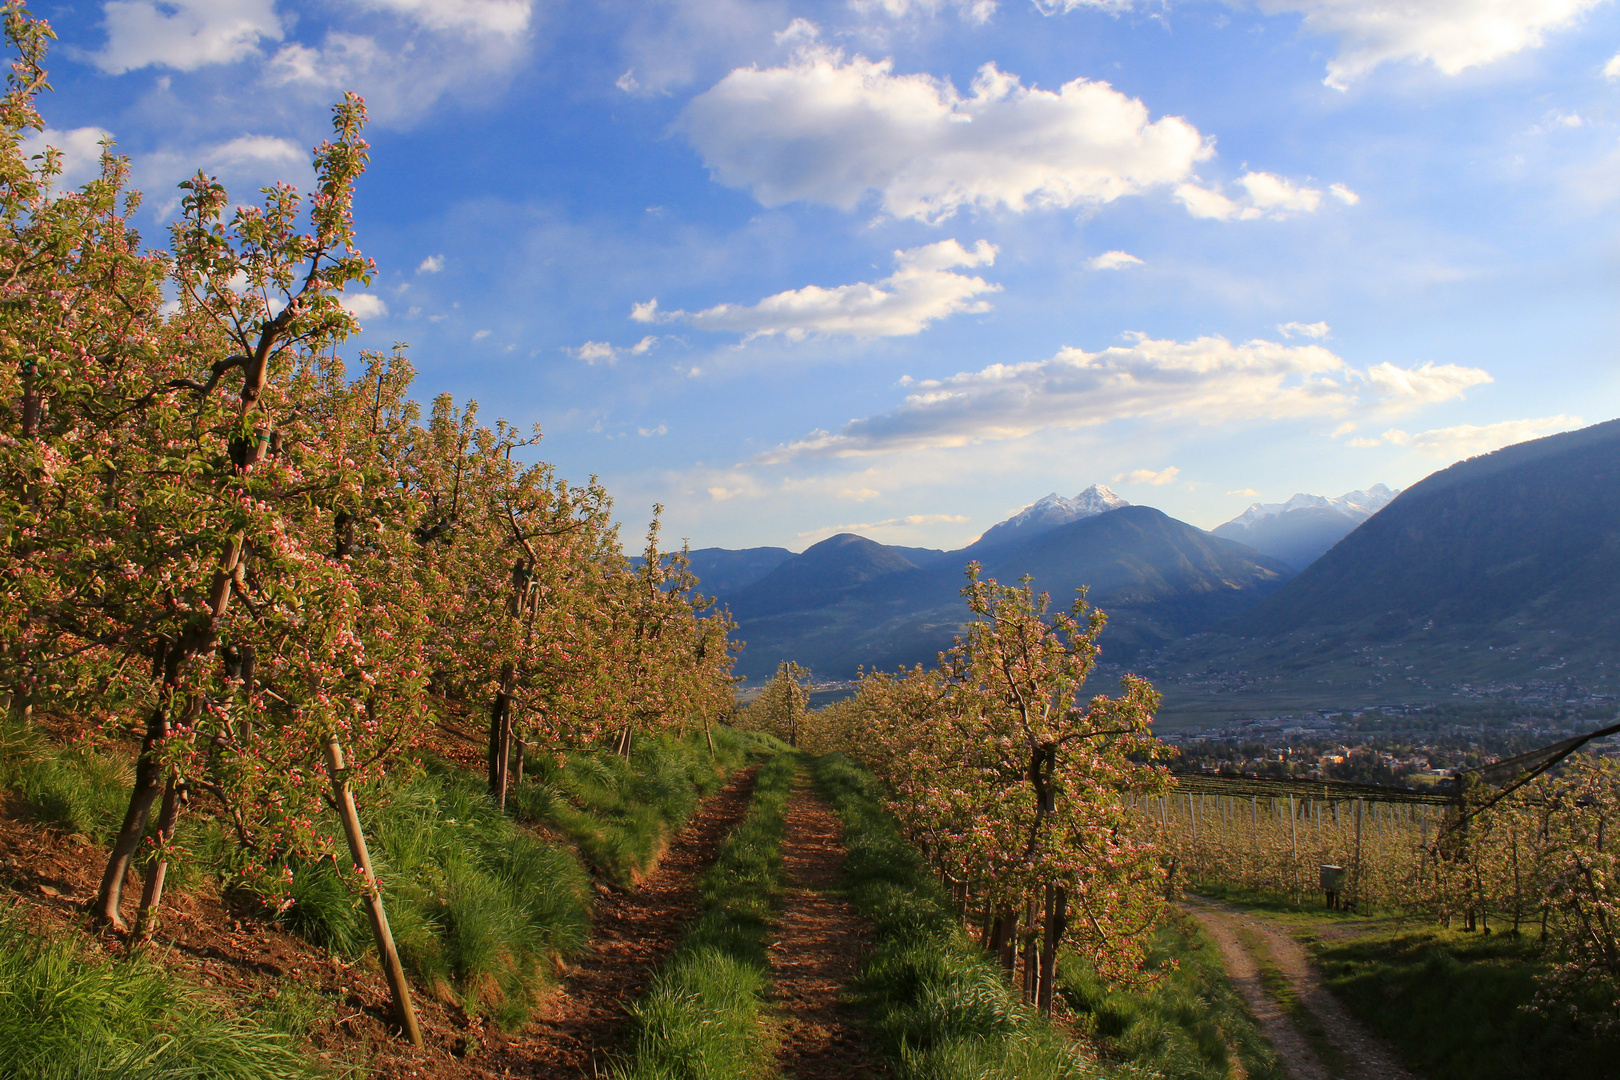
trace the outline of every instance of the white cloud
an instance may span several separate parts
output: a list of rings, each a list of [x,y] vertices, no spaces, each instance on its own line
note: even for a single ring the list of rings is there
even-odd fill
[[[847,532],[860,532],[893,529],[912,528],[929,525],[962,523],[970,520],[967,516],[947,514],[916,514],[873,522],[851,523],[826,526],[817,529],[800,532],[797,537],[803,539],[815,536],[824,537]]]
[[[1170,466],[1159,471],[1142,468],[1116,475],[1110,483],[1143,484],[1154,486],[1162,486],[1173,482],[1181,471],[1178,467]]]
[[[362,6],[403,16],[428,29],[443,31],[456,31],[512,37],[518,36],[528,29],[533,0],[361,0]]]
[[[1620,53],[1618,53],[1606,63],[1602,71],[1605,77],[1611,80],[1615,80],[1620,79]]]
[[[417,267],[415,273],[420,274],[426,273],[433,274],[441,272],[444,265],[444,259],[442,254],[427,256]]]
[[[115,75],[155,64],[187,72],[206,65],[235,62],[257,54],[260,40],[281,40],[282,26],[275,13],[273,0],[120,0],[109,0],[104,8],[107,45],[91,58],[103,70]]]
[[[1045,429],[1095,426],[1123,419],[1189,417],[1201,423],[1341,415],[1354,409],[1390,413],[1458,396],[1469,386],[1489,381],[1489,375],[1477,369],[1430,365],[1408,372],[1383,363],[1371,372],[1360,372],[1322,345],[1288,345],[1260,340],[1237,345],[1217,336],[1181,342],[1138,338],[1131,343],[1094,352],[1067,347],[1048,360],[991,366],[945,379],[918,381],[900,406],[888,413],[854,420],[835,433],[823,431],[760,456],[761,464],[808,456],[844,456],[1014,439]]]
[[[1387,430],[1380,440],[1355,440],[1350,445],[1368,446],[1383,443],[1413,447],[1437,457],[1455,460],[1486,453],[1514,444],[1581,427],[1586,422],[1579,417],[1561,414],[1551,417],[1505,421],[1486,425],[1459,425],[1411,434],[1398,429]]]
[[[385,316],[389,313],[385,303],[380,297],[368,292],[345,294],[340,298],[341,306],[358,319],[364,319]]]
[[[661,423],[655,428],[644,428],[638,427],[638,434],[643,437],[652,437],[665,435],[668,431],[667,424]]]
[[[659,311],[657,298],[655,298],[643,303],[633,303],[630,318],[634,321],[644,323],[654,323],[668,320],[679,317],[680,313],[668,313]]]
[[[100,172],[101,141],[112,137],[110,132],[100,127],[88,126],[65,131],[49,128],[30,134],[22,140],[22,153],[27,157],[44,153],[48,146],[61,152],[60,164],[62,171],[56,183],[60,188],[76,188],[95,178]]]
[[[617,350],[610,344],[605,342],[588,341],[577,348],[569,351],[571,355],[593,366],[600,364],[612,365],[617,362],[618,356]]]
[[[966,207],[1024,212],[1033,207],[1098,205],[1188,178],[1195,163],[1212,157],[1213,149],[1194,126],[1178,116],[1152,120],[1146,106],[1101,82],[1075,78],[1055,92],[1022,85],[1018,77],[984,64],[965,97],[949,81],[924,74],[894,75],[892,64],[812,44],[800,47],[791,63],[777,68],[737,68],[687,106],[678,123],[719,182],[749,190],[767,207],[804,199],[852,211],[872,192],[887,214],[937,222]]]
[[[295,42],[284,45],[266,64],[266,79],[273,86],[300,84],[322,92],[344,89],[387,68],[390,59],[386,50],[371,36],[330,30],[319,49]]]
[[[1225,494],[1230,497],[1258,498],[1260,493],[1256,490],[1251,488],[1246,488],[1237,490],[1227,491]]]
[[[957,313],[976,313],[988,310],[988,301],[974,298],[1001,288],[980,277],[951,272],[956,268],[992,265],[998,248],[981,239],[970,251],[954,238],[894,253],[895,273],[875,283],[860,282],[828,289],[813,285],[776,294],[751,305],[722,304],[696,313],[656,312],[656,301],[634,307],[631,318],[644,322],[680,317],[699,329],[744,333],[745,340],[779,334],[794,342],[810,335],[849,335],[860,339],[918,334],[932,322]]]
[[[478,341],[490,335],[492,331],[488,329],[479,329],[472,336],[472,341]]]
[[[934,17],[946,10],[954,10],[961,19],[973,25],[982,25],[992,18],[998,7],[997,0],[849,0],[849,6],[857,12],[868,17],[881,16],[897,20],[915,17]]]
[[[1448,76],[1542,45],[1546,32],[1566,28],[1602,0],[1258,0],[1260,9],[1270,14],[1299,13],[1305,33],[1336,37],[1340,51],[1328,63],[1325,84],[1342,90],[1381,64],[1394,61],[1428,62]]]
[[[1304,32],[1337,38],[1340,51],[1328,62],[1325,85],[1342,90],[1381,64],[1394,61],[1428,62],[1448,76],[1543,44],[1545,32],[1571,27],[1580,16],[1604,0],[1253,0],[1265,14],[1299,14]],[[1086,8],[1125,12],[1135,6],[1135,0],[1032,0],[1046,15]],[[1225,0],[1230,7],[1249,8],[1249,0]],[[1608,67],[1620,70],[1619,56]]]
[[[1250,171],[1235,182],[1243,191],[1235,199],[1193,180],[1177,184],[1174,194],[1194,217],[1222,220],[1252,220],[1264,217],[1282,220],[1294,213],[1310,213],[1320,208],[1321,190],[1301,186],[1290,180],[1267,173]],[[1336,184],[1329,189],[1346,204],[1352,205],[1360,199],[1346,187]]]
[[[563,350],[568,354],[593,366],[601,364],[611,366],[617,363],[626,353],[638,356],[646,354],[659,341],[658,337],[649,335],[627,349],[622,349],[606,342],[589,341],[574,349]]]
[[[1324,321],[1307,324],[1294,321],[1278,325],[1277,329],[1284,338],[1292,338],[1295,334],[1319,340],[1327,338],[1330,333],[1330,326]]]
[[[1141,265],[1144,260],[1121,250],[1112,250],[1095,257],[1089,261],[1089,266],[1095,270],[1113,270],[1120,269],[1133,265]]]
[[[309,158],[303,148],[287,139],[263,135],[245,135],[218,145],[207,152],[205,160],[210,169],[238,171],[261,165],[304,165]]]
[[[1402,369],[1386,361],[1367,370],[1366,378],[1384,399],[1393,402],[1416,404],[1433,404],[1461,397],[1471,387],[1492,382],[1490,375],[1481,369],[1467,368],[1453,364],[1437,365],[1427,362],[1420,368]]]

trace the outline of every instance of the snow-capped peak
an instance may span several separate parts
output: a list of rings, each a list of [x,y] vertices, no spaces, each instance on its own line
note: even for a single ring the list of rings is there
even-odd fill
[[[1369,489],[1353,491],[1338,497],[1331,497],[1302,493],[1297,493],[1284,503],[1255,503],[1228,524],[1246,529],[1257,525],[1268,518],[1276,517],[1294,510],[1317,508],[1334,510],[1359,523],[1389,503],[1400,492],[1378,483]]]
[[[985,532],[976,543],[994,543],[1011,538],[1012,534],[1026,534],[1055,527],[1130,505],[1127,501],[1104,485],[1093,484],[1070,500],[1053,491]]]

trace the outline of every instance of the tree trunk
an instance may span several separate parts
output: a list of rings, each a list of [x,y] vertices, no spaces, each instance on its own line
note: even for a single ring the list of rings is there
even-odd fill
[[[93,918],[122,931],[127,929],[119,911],[124,881],[130,870],[133,858],[141,843],[151,809],[161,792],[160,769],[156,760],[170,733],[170,710],[173,688],[167,682],[149,721],[135,769],[134,785],[124,818],[114,842],[92,914]]]
[[[704,723],[704,730],[709,756],[711,763],[716,757],[711,727],[709,719],[705,716]]]
[[[414,1047],[423,1047],[423,1039],[411,999],[409,989],[387,920],[383,903],[362,830],[353,796],[349,788],[341,748],[336,736],[328,736],[324,749],[327,771],[333,788],[334,802],[342,822],[353,862],[362,875],[365,904],[376,942],[380,959],[394,1002],[400,1025]]]
[[[515,668],[511,662],[502,665],[500,686],[491,709],[488,754],[488,787],[491,798],[499,808],[504,808],[508,781],[508,773],[511,739],[511,696],[515,688]]]
[[[158,926],[158,911],[162,901],[168,861],[167,851],[174,834],[181,806],[183,786],[177,771],[171,768],[163,793],[155,841],[156,847],[154,858],[148,869],[134,931],[136,938],[149,938]]]
[[[1022,981],[1022,1000],[1027,1006],[1036,1002],[1040,964],[1039,950],[1036,928],[1037,923],[1038,901],[1032,897],[1026,904]]]
[[[1051,1017],[1054,997],[1058,948],[1067,929],[1067,890],[1061,886],[1048,886],[1043,946],[1041,957],[1037,1004],[1043,1016]]]

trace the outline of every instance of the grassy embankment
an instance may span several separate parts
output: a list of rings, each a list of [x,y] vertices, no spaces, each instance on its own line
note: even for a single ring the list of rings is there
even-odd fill
[[[815,762],[815,781],[843,820],[848,854],[843,867],[848,896],[856,912],[871,924],[875,945],[864,960],[852,992],[868,1019],[880,1048],[901,1080],[1026,1080],[1092,1077],[1104,1072],[1086,1052],[1014,996],[995,964],[966,937],[947,901],[916,852],[898,833],[893,819],[882,809],[872,776],[836,754]]]
[[[513,792],[510,817],[497,812],[484,796],[482,782],[464,771],[432,761],[357,794],[397,942],[408,970],[436,996],[510,1027],[521,1024],[550,983],[555,960],[580,948],[589,924],[590,870],[623,883],[648,869],[667,838],[759,743],[755,738],[719,729],[712,763],[703,739],[640,739],[630,763],[609,754],[571,754]],[[293,990],[235,1022],[189,998],[161,969],[65,961],[55,953],[23,955],[16,935],[0,940],[0,962],[45,970],[80,968],[93,985],[131,982],[145,1010],[125,1011],[121,1029],[139,1046],[183,1021],[187,1031],[206,1031],[216,1021],[239,1033],[208,1050],[223,1062],[233,1046],[243,1076],[276,1073],[277,1024],[298,1039],[330,1008]],[[131,769],[128,755],[117,748],[60,748],[17,726],[0,727],[0,787],[10,794],[8,812],[106,845],[127,803]],[[342,883],[348,869],[346,853],[336,873],[330,861],[292,867],[292,905],[279,917],[289,928],[337,956],[360,958],[371,945],[357,897]],[[230,888],[237,856],[220,822],[202,812],[185,818],[176,843],[187,853],[171,865],[172,889]],[[19,996],[0,995],[0,1032],[42,1021]],[[66,1058],[41,1060],[39,1075],[75,1075]]]
[[[760,770],[747,814],[724,841],[711,868],[699,879],[700,913],[669,960],[662,966],[645,995],[632,1007],[633,1026],[630,1056],[612,1074],[620,1080],[735,1080],[772,1075],[775,1049],[763,1016],[764,996],[769,987],[768,935],[777,918],[786,881],[780,848],[792,782],[802,765],[798,754],[778,753]]]

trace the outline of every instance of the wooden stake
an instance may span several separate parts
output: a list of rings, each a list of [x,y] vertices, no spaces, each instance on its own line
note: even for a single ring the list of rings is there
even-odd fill
[[[424,1041],[411,1000],[408,984],[391,933],[354,800],[348,785],[342,750],[334,733],[328,737],[324,747],[327,771],[332,784],[334,802],[344,829],[353,862],[362,874],[365,905],[400,1024],[413,1046],[421,1048]]]

